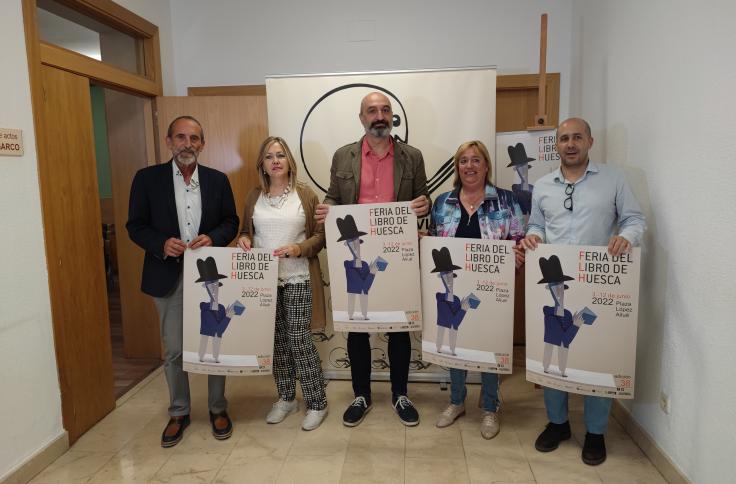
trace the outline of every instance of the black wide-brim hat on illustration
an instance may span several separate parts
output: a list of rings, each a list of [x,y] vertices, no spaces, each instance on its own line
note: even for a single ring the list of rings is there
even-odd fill
[[[553,255],[546,259],[542,256],[539,260],[539,264],[543,277],[537,284],[548,283],[548,284],[561,283],[567,281],[574,280],[573,277],[563,274],[560,261],[557,255]],[[568,289],[567,284],[563,288]]]
[[[432,250],[432,256],[434,261],[435,267],[430,273],[443,272],[448,272],[460,269],[462,268],[453,264],[451,259],[451,255],[447,247],[443,247],[439,250],[435,249]],[[458,275],[452,274],[456,277]]]
[[[535,159],[527,156],[524,145],[522,143],[518,143],[514,146],[508,146],[508,152],[511,162],[506,166],[509,167],[520,165],[523,165],[535,160]]]
[[[366,233],[358,230],[353,216],[348,214],[344,219],[338,217],[336,221],[338,230],[339,230],[341,237],[336,241],[338,242],[346,240],[352,240],[358,238],[363,235],[366,235]]]
[[[217,273],[219,272],[217,268],[215,259],[210,256],[203,260],[201,259],[197,259],[197,266],[200,276],[195,282],[207,282],[218,281],[216,280],[227,278],[227,276]],[[221,282],[218,286],[222,286]]]

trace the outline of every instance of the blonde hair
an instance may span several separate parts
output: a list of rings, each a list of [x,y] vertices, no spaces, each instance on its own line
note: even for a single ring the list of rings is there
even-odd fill
[[[459,158],[463,152],[470,148],[475,148],[484,159],[487,167],[486,184],[488,185],[492,185],[492,171],[491,158],[488,149],[482,141],[478,140],[472,140],[464,143],[459,146],[453,158],[454,172],[453,187],[456,188],[460,187],[461,183],[459,175]]]
[[[289,169],[289,183],[293,190],[296,186],[297,168],[296,163],[292,154],[287,144],[283,138],[274,136],[270,136],[263,141],[259,150],[259,154],[256,165],[256,168],[261,188],[264,194],[270,190],[270,176],[265,173],[264,166],[265,157],[272,145],[276,143],[280,144],[286,156]]]

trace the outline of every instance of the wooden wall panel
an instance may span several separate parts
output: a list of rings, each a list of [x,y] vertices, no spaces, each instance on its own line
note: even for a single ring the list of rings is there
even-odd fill
[[[41,81],[44,93],[37,130],[45,134],[39,140],[39,170],[56,354],[62,398],[62,413],[64,428],[68,430],[71,443],[114,408],[111,350],[101,227],[101,220],[95,161],[89,85],[88,79],[57,69],[44,66],[41,70]]]
[[[197,87],[189,87],[187,92],[188,96],[266,96],[266,89],[265,85],[235,85],[233,86],[219,86]]]
[[[131,183],[136,172],[149,164],[145,115],[150,112],[150,99],[140,97],[105,88],[105,100],[114,212],[114,220],[116,233],[124,354],[127,358],[161,358],[161,342],[158,316],[151,297],[140,292],[140,284],[144,255],[144,251],[129,239],[125,226],[128,216],[128,206]]]
[[[533,125],[537,109],[538,98],[537,93],[539,76],[534,74],[524,75],[501,75],[497,77],[496,118],[496,132],[522,131]],[[560,73],[551,73],[546,75],[546,106],[548,123],[554,127],[559,123],[559,99]]]
[[[170,97],[157,97],[157,120],[159,136],[160,161],[168,161],[171,156],[166,147],[165,138],[168,126],[171,120],[180,115],[192,115],[201,122],[205,133],[205,147],[199,159],[202,164],[222,171],[228,175],[234,194],[238,212],[241,218],[246,192],[258,184],[255,168],[259,145],[268,135],[266,100],[264,96]]]

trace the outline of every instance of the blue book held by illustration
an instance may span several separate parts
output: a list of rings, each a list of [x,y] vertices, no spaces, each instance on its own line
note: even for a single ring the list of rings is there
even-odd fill
[[[389,263],[386,260],[379,256],[379,257],[376,258],[376,267],[377,267],[379,271],[384,271]]]
[[[245,306],[237,300],[233,303],[233,307],[236,315],[242,315],[245,310]]]
[[[471,293],[468,296],[468,300],[470,308],[475,309],[478,307],[481,301],[480,300],[475,294]]]
[[[586,306],[580,313],[583,319],[585,325],[592,325],[595,320],[597,316],[593,311]]]

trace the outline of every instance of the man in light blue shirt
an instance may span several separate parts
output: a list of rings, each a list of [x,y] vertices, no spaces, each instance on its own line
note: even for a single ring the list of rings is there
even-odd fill
[[[526,250],[533,250],[541,243],[580,245],[607,245],[610,255],[618,256],[639,245],[646,226],[640,207],[622,173],[610,166],[590,162],[588,153],[593,144],[589,123],[579,118],[571,118],[561,123],[557,129],[556,146],[561,161],[560,168],[537,181],[533,190],[531,211],[527,233],[521,244]],[[611,398],[584,396],[584,417],[587,431],[581,459],[588,465],[597,465],[605,461],[606,453],[604,437],[612,403]],[[545,387],[544,396],[549,422],[536,441],[535,446],[541,453],[555,450],[560,442],[571,437],[568,415],[568,393]]]

